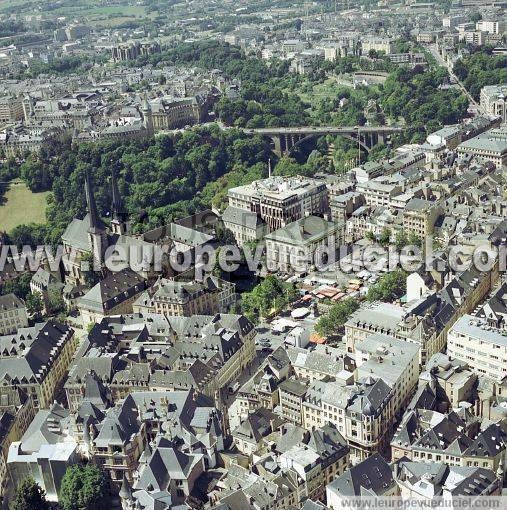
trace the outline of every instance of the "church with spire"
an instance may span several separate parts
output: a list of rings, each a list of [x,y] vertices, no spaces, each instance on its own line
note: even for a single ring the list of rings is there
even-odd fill
[[[66,283],[72,286],[84,285],[85,281],[81,263],[85,258],[93,260],[93,266],[103,271],[106,253],[107,249],[113,246],[121,245],[127,249],[130,245],[138,246],[144,244],[151,245],[129,235],[128,214],[123,204],[114,171],[111,175],[111,220],[110,225],[106,225],[99,213],[95,199],[92,178],[87,170],[85,177],[86,215],[81,219],[75,217],[67,227],[62,237],[64,250],[63,265]]]

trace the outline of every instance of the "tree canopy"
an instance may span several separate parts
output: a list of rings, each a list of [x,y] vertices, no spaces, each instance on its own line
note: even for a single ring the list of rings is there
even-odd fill
[[[351,314],[359,308],[359,302],[353,298],[347,298],[331,306],[328,312],[321,316],[317,322],[315,327],[315,331],[322,336],[335,336],[342,333],[344,323],[347,321]]]
[[[251,291],[243,294],[241,301],[241,311],[252,321],[257,322],[259,318],[280,312],[285,306],[297,298],[297,291],[294,285],[284,282],[275,276],[269,275]]]
[[[59,501],[63,510],[105,510],[110,508],[110,500],[108,488],[108,480],[104,472],[98,467],[89,463],[88,465],[76,465],[68,467],[62,480]]]
[[[485,86],[489,85],[502,84],[507,82],[507,57],[504,55],[492,55],[492,48],[472,48],[472,53],[456,61],[454,67],[454,71],[456,75],[463,83],[472,96],[478,101],[481,89]]]
[[[367,299],[369,301],[382,301],[391,302],[402,297],[406,292],[406,278],[407,276],[405,272],[401,270],[389,272],[380,277],[376,284],[372,285],[368,290]]]
[[[10,506],[10,510],[49,510],[49,505],[46,500],[45,495],[45,491],[37,484],[33,478],[25,478],[19,485],[17,489],[13,500]]]

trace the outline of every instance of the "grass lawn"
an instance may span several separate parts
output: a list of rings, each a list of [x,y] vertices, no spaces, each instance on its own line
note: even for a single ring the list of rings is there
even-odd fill
[[[10,231],[15,227],[22,224],[35,223],[45,223],[46,219],[45,216],[46,202],[49,192],[37,193],[33,193],[29,190],[24,182],[16,181],[12,183],[2,199],[2,205],[0,205],[0,231]]]
[[[116,25],[123,22],[142,18],[146,16],[146,9],[142,6],[128,6],[114,5],[112,6],[102,5],[97,2],[78,2],[74,5],[66,5],[52,11],[61,15],[70,17],[77,16],[84,17],[89,24],[105,26]]]

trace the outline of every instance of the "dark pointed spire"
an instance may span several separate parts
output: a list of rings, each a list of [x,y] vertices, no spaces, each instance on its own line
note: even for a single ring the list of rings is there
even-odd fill
[[[112,210],[113,218],[119,221],[124,222],[126,221],[126,212],[124,209],[123,204],[116,179],[115,172],[112,168],[111,177],[112,201]]]
[[[89,233],[98,233],[104,230],[104,225],[98,213],[91,183],[91,180],[88,169],[86,169],[85,174],[85,190],[87,205],[87,210],[90,217],[90,224]]]

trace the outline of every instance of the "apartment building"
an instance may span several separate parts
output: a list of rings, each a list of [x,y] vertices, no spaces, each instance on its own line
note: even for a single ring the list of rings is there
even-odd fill
[[[393,393],[390,387],[380,378],[369,377],[354,384],[344,384],[342,380],[332,381],[315,381],[309,386],[302,409],[303,415],[303,427],[309,429],[322,426],[329,422],[335,425],[348,442],[350,449],[351,457],[355,460],[363,460],[375,452],[386,450],[388,442],[389,430],[393,425],[394,415],[392,404]]]
[[[457,408],[463,402],[472,402],[474,401],[478,375],[471,370],[466,362],[458,359],[452,359],[449,355],[441,353],[435,353],[428,361],[426,365],[426,369],[420,376],[421,381],[427,380],[429,375],[430,380],[436,383],[437,398],[443,404],[451,408]]]
[[[17,122],[23,120],[24,115],[22,101],[20,97],[5,96],[0,98],[0,123],[6,123]]]
[[[460,143],[457,148],[458,154],[466,154],[474,156],[480,161],[491,162],[499,168],[504,168],[507,164],[507,127],[490,130],[475,137]]]
[[[389,38],[377,37],[366,37],[361,41],[362,49],[362,55],[368,56],[369,51],[382,52],[388,55],[392,53],[392,42]]]
[[[35,412],[32,399],[23,395],[23,400],[19,406],[12,406],[7,409],[0,407],[0,500],[4,498],[10,481],[10,477],[7,468],[8,453],[11,444],[19,440],[23,435],[34,418]]]
[[[15,333],[20,328],[28,327],[28,319],[26,307],[22,301],[15,295],[11,293],[6,295],[0,296],[0,335],[5,335]]]
[[[78,343],[78,339],[71,328],[56,321],[52,320],[27,328],[20,328],[15,335],[0,336],[0,398],[3,406],[16,405],[19,401],[18,391],[21,387],[33,400],[36,410],[49,407],[65,376]]]
[[[473,371],[500,382],[507,376],[507,331],[488,324],[486,319],[464,314],[453,326],[448,333],[447,352],[449,356],[456,358],[465,362]]]
[[[403,212],[403,228],[406,233],[411,233],[417,236],[423,241],[429,236],[433,234],[434,226],[438,218],[442,211],[442,208],[435,203],[427,200],[417,198],[413,198],[407,203]]]
[[[356,343],[375,333],[379,333],[398,338],[398,331],[405,314],[404,309],[397,305],[381,302],[365,305],[352,314],[349,319],[345,324],[345,338],[348,353],[354,353]]]
[[[279,402],[283,418],[296,425],[302,425],[302,407],[305,395],[307,390],[307,386],[301,382],[295,379],[287,379],[281,382],[278,388],[279,392]]]
[[[7,468],[14,487],[17,488],[27,476],[33,478],[44,491],[49,501],[57,501],[63,477],[68,466],[79,463],[82,458],[77,441],[73,438],[70,430],[69,411],[57,403],[52,403],[49,409],[40,409],[20,440],[12,443],[9,448],[7,460]]]
[[[115,62],[133,60],[143,55],[149,55],[160,52],[160,45],[156,42],[142,43],[136,42],[134,43],[117,45],[111,48],[111,54],[112,58]]]
[[[386,183],[379,180],[371,180],[358,184],[357,191],[363,194],[367,205],[372,206],[389,206],[393,197],[401,193],[401,186],[394,184]]]
[[[502,35],[505,28],[505,24],[503,20],[500,21],[496,20],[479,20],[476,24],[476,30],[486,32],[490,34],[498,34]]]
[[[419,346],[414,343],[396,339],[390,336],[377,333],[367,337],[363,340],[355,343],[355,357],[357,368],[357,379],[362,380],[371,377],[380,377],[392,388],[393,396],[391,404],[395,415],[400,416],[409,402],[418,382],[419,370]]]

